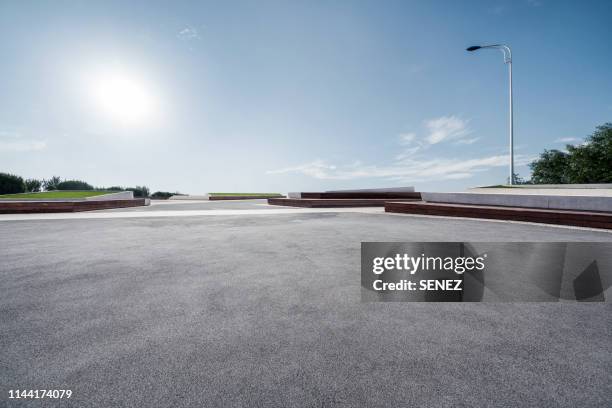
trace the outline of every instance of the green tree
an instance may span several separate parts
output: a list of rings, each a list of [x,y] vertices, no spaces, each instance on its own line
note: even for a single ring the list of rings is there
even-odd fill
[[[546,150],[541,154],[539,159],[531,163],[530,167],[532,171],[532,182],[535,184],[565,184],[570,182],[567,175],[569,164],[569,156],[567,153],[557,150]]]
[[[25,188],[27,192],[40,192],[42,188],[43,182],[37,179],[26,179],[24,183],[25,183]]]
[[[54,176],[47,180],[43,180],[43,186],[45,191],[48,191],[57,190],[57,185],[61,182],[61,178],[57,176]]]
[[[587,137],[584,143],[577,145],[566,145],[567,152],[555,150],[546,150],[541,154],[539,159],[529,164],[532,171],[532,183],[537,184],[567,184],[612,183],[612,123],[605,123],[604,125],[598,126],[593,134]]]
[[[127,191],[132,191],[134,196],[134,197],[138,197],[143,198],[149,197],[150,191],[148,187],[144,186],[136,186],[134,187],[128,187],[124,189]]]
[[[612,183],[612,123],[608,123],[597,127],[595,132],[587,138],[584,144],[573,146],[569,145],[567,146],[569,157],[567,172],[570,183]]]
[[[77,180],[64,180],[56,185],[56,189],[59,190],[93,190],[93,186],[83,181]]]
[[[25,184],[23,178],[12,174],[4,173],[0,173],[0,194],[12,194],[21,193],[25,192]]]

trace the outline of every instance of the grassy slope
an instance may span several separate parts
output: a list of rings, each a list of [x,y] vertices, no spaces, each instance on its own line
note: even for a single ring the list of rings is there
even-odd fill
[[[0,195],[0,199],[59,199],[63,198],[67,199],[72,198],[81,198],[102,195],[106,194],[113,193],[112,191],[71,191],[65,190],[63,191],[51,191],[36,193],[26,193],[14,194]]]
[[[282,194],[276,193],[222,193],[216,192],[214,193],[209,193],[209,195],[214,196],[267,196],[280,195]]]

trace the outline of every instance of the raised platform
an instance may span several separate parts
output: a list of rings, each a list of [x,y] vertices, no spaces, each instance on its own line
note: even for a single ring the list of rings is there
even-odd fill
[[[208,197],[209,200],[237,200],[258,199],[281,198],[285,196],[276,194],[272,195],[265,195],[210,195]]]
[[[414,186],[406,186],[402,187],[398,187],[376,188],[354,189],[332,190],[328,190],[324,192],[340,193],[349,192],[355,193],[354,192],[358,193],[365,192],[414,192],[415,190]]]
[[[300,193],[302,199],[379,199],[388,200],[395,199],[393,200],[410,199],[421,199],[421,193],[417,192],[386,192],[378,191],[376,192],[364,191],[362,192],[304,192]]]
[[[580,195],[580,191],[574,190],[573,194],[566,193],[562,194],[525,194],[522,189],[516,189],[516,192],[511,193],[481,192],[436,193],[434,192],[422,193],[423,200],[432,203],[443,203],[516,207],[566,210],[575,211],[589,211],[612,212],[612,196],[594,195]]]
[[[0,201],[0,214],[31,213],[46,213],[69,212],[76,212],[97,210],[106,209],[132,207],[143,206],[148,205],[148,199],[140,198],[135,199],[117,200],[92,200],[70,201]]]
[[[500,206],[473,205],[452,203],[436,203],[420,201],[410,202],[400,202],[388,201],[385,205],[385,212],[396,213],[431,215],[504,220],[521,221],[562,225],[608,229],[612,229],[612,213],[587,211],[580,211]]]
[[[400,200],[404,201],[417,200],[421,199],[420,193],[411,191],[367,191],[339,191],[291,193],[289,198],[274,198],[268,199],[268,204],[273,205],[314,208],[354,207],[384,207],[386,201],[393,200]]]
[[[384,207],[387,200],[383,199],[316,199],[318,198],[306,199],[280,198],[272,198],[268,200],[268,204],[273,205],[312,208],[327,208],[350,207]]]

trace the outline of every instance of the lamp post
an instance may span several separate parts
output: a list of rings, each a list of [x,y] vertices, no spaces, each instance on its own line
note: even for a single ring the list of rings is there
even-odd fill
[[[492,44],[494,45],[472,46],[467,48],[466,51],[472,52],[481,49],[492,48],[499,49],[503,52],[504,58],[504,62],[508,64],[509,72],[509,139],[510,173],[509,181],[510,185],[514,185],[514,159],[513,136],[513,106],[512,83],[512,57],[510,48],[506,45],[502,44]]]

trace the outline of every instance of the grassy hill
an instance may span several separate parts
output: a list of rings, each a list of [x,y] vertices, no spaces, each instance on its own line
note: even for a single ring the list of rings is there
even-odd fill
[[[57,190],[55,191],[51,191],[32,193],[26,193],[12,194],[0,195],[0,200],[3,199],[35,200],[54,199],[70,199],[92,197],[112,193],[114,191],[77,191],[63,190],[61,191]]]

